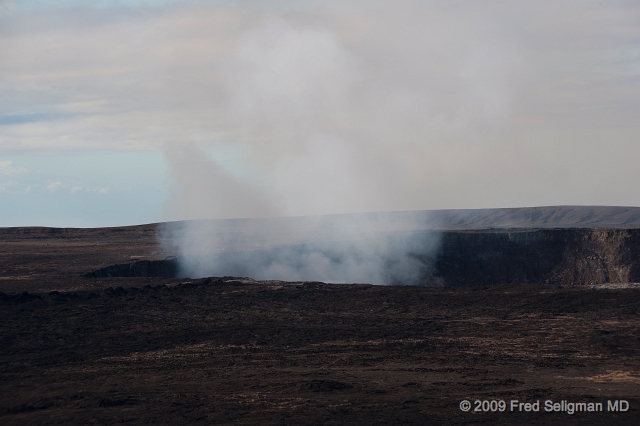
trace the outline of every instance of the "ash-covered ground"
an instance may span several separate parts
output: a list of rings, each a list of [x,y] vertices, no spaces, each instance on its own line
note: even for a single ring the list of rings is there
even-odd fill
[[[308,282],[255,281],[248,278],[82,277],[105,266],[157,259],[175,255],[157,243],[155,225],[87,230],[35,228],[3,229],[0,245],[0,424],[477,424],[638,424],[640,413],[640,293],[639,285],[620,282],[473,285],[439,288]],[[581,263],[582,256],[596,256],[589,247],[604,246],[603,253],[624,253],[623,261],[633,263],[633,245],[624,245],[628,234],[607,232],[592,238],[580,256],[563,256],[565,270],[599,262]],[[603,412],[544,412],[544,402],[603,403]],[[506,401],[506,411],[462,412],[458,405],[464,400]],[[539,412],[510,411],[511,400],[541,404]],[[627,400],[629,411],[607,412],[608,401]],[[614,236],[613,250],[601,242]]]

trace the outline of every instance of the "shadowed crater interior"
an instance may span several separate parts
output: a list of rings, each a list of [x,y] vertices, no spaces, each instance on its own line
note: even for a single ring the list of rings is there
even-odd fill
[[[432,239],[437,233],[439,244],[437,250],[420,251],[421,244],[413,244],[413,251],[402,254],[391,252],[390,257],[377,259],[384,265],[390,265],[386,284],[406,284],[428,286],[480,286],[505,283],[586,284],[624,283],[640,282],[640,263],[637,256],[640,251],[640,229],[546,229],[542,230],[493,230],[424,232],[411,235],[408,240]],[[181,269],[180,259],[147,260],[109,266],[84,274],[86,278],[107,277],[179,277],[200,278],[206,276],[245,276],[257,279],[282,279],[278,277],[255,276],[281,259],[305,259],[300,254],[320,252],[338,266],[341,261],[341,255],[346,251],[340,246],[325,245],[321,246],[290,246],[267,249],[226,252],[202,259],[208,264],[224,265],[208,275],[190,276]],[[401,275],[395,268],[404,264],[394,257],[411,257],[419,278],[410,282],[394,278],[394,274]],[[323,281],[323,277],[302,277],[303,280]]]
[[[86,278],[124,277],[162,277],[171,278],[176,277],[178,269],[178,262],[176,258],[161,260],[144,260],[126,264],[119,264],[107,266],[91,272],[82,275]]]

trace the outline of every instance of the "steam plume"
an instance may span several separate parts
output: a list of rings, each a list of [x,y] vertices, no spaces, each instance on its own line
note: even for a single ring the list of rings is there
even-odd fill
[[[375,62],[384,59],[358,50],[358,42],[349,49],[343,43],[339,32],[317,23],[268,15],[241,35],[237,47],[218,70],[225,82],[227,107],[221,121],[221,140],[208,143],[172,143],[165,151],[175,185],[166,209],[170,217],[182,219],[246,218],[241,220],[192,221],[167,230],[178,250],[182,276],[240,275],[261,279],[308,280],[386,284],[438,284],[433,275],[433,258],[438,246],[438,236],[424,231],[424,223],[411,217],[379,215],[300,217],[289,219],[267,219],[276,216],[296,216],[383,210],[399,206],[415,193],[415,207],[421,204],[420,189],[430,166],[424,143],[432,138],[461,136],[480,121],[484,125],[504,115],[507,102],[496,78],[482,80],[484,85],[498,84],[481,90],[471,82],[484,72],[478,66],[476,52],[466,58],[467,64],[450,63],[439,66],[473,67],[472,74],[458,73],[458,89],[468,92],[458,103],[449,101],[432,82],[426,90],[413,91],[403,82],[378,73]],[[493,49],[489,54],[495,64],[491,73],[500,73],[500,52]],[[482,107],[470,114],[469,101],[482,100]],[[437,45],[428,46],[435,59],[443,57]],[[415,60],[410,52],[396,61]]]
[[[220,276],[247,276],[257,279],[300,280],[345,283],[354,282],[380,284],[421,285],[442,285],[434,273],[434,261],[439,243],[439,234],[427,231],[429,223],[423,211],[391,214],[381,213],[280,218],[204,220],[164,224],[163,240],[176,244],[180,263],[179,275],[191,277]]]

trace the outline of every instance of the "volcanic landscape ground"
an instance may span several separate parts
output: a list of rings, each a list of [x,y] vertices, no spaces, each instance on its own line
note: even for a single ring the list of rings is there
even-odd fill
[[[262,282],[238,278],[175,279],[158,277],[82,278],[83,274],[105,266],[171,256],[156,243],[156,225],[85,230],[35,228],[3,229],[0,237],[0,424],[240,424],[244,425],[317,424],[640,424],[640,288],[633,284],[601,285],[507,284],[442,288],[327,284],[312,282]],[[603,413],[489,412],[461,412],[458,404],[463,400],[541,401],[604,402]],[[607,400],[628,400],[628,412],[606,412]]]

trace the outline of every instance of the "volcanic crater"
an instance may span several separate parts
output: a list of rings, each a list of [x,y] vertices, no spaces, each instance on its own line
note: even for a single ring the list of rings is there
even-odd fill
[[[181,424],[476,424],[637,424],[640,412],[640,285],[640,209],[604,207],[552,207],[548,208],[399,213],[429,217],[431,221],[410,235],[438,236],[439,250],[415,254],[425,266],[419,285],[330,284],[314,281],[257,280],[252,277],[189,277],[181,275],[180,254],[162,242],[167,236],[167,224],[95,229],[0,228],[0,423],[5,424]],[[629,401],[629,411],[577,412],[460,411],[461,400],[550,401],[590,402]],[[236,220],[223,223],[229,228],[246,226]],[[280,250],[282,245],[253,250]],[[174,233],[184,224],[170,225]]]

